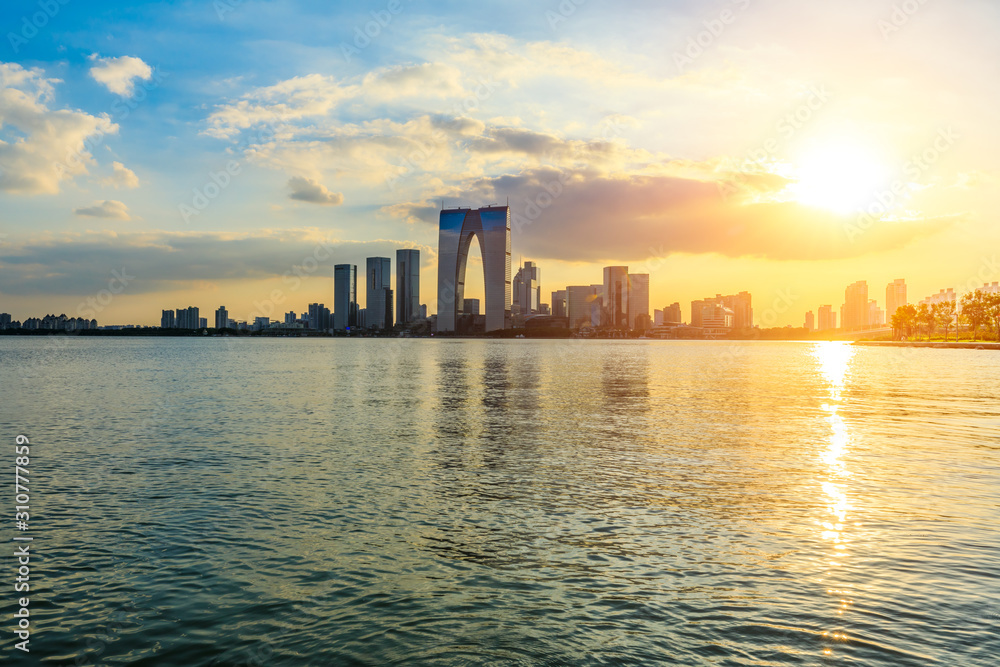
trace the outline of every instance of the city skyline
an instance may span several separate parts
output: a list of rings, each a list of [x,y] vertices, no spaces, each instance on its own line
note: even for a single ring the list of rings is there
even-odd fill
[[[1000,234],[989,213],[997,208],[996,81],[978,64],[995,60],[997,8],[980,4],[921,5],[917,14],[885,30],[892,8],[870,5],[800,7],[790,1],[742,7],[723,25],[716,11],[692,1],[645,8],[641,23],[627,12],[587,2],[566,16],[531,4],[469,7],[459,17],[438,5],[404,5],[363,49],[353,42],[373,18],[368,9],[324,3],[206,6],[175,13],[150,4],[123,16],[112,3],[65,4],[28,38],[13,29],[0,54],[0,81],[6,103],[0,136],[10,147],[1,158],[0,307],[22,318],[56,310],[73,316],[122,272],[131,277],[96,319],[155,325],[159,317],[147,304],[183,304],[206,296],[243,320],[276,290],[305,303],[331,303],[326,277],[335,262],[362,266],[367,256],[391,257],[401,247],[421,250],[420,282],[436,284],[437,218],[440,208],[510,201],[513,247],[543,266],[549,286],[587,285],[603,266],[627,265],[650,276],[650,303],[687,302],[739,288],[767,303],[791,291],[802,306],[775,322],[800,326],[803,312],[840,300],[843,286],[863,278],[878,287],[906,275],[913,295],[1000,279],[994,248]],[[469,298],[486,298],[473,270],[467,287]],[[5,25],[22,26],[21,10],[8,4]],[[455,22],[445,38],[439,33],[442,15]],[[265,58],[252,45],[273,37]],[[195,35],[203,58],[189,59]],[[422,299],[437,312],[436,293]]]

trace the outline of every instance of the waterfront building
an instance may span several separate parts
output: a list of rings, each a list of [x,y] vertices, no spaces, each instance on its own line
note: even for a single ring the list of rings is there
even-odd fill
[[[220,329],[227,328],[229,320],[228,312],[225,306],[220,306],[215,313],[215,328]]]
[[[175,327],[175,314],[173,310],[163,310],[161,316],[161,328],[166,329]]]
[[[491,206],[478,209],[465,208],[443,209],[440,214],[439,233],[438,294],[438,310],[435,330],[439,332],[452,332],[456,330],[458,314],[463,311],[465,276],[469,249],[474,238],[478,241],[483,263],[485,291],[485,329],[489,331],[509,328],[511,324],[511,249],[510,210],[508,206]]]
[[[887,320],[891,320],[892,315],[894,315],[900,306],[908,305],[907,296],[907,287],[904,279],[897,279],[887,285],[886,292],[886,305],[885,316]]]
[[[392,306],[391,271],[391,258],[379,257],[368,257],[367,261],[366,280],[366,324],[367,328],[382,330],[391,329],[393,325]]]
[[[409,324],[420,318],[419,288],[420,276],[420,253],[418,249],[398,249],[396,255],[396,321],[402,325]]]
[[[848,286],[845,291],[845,300],[841,315],[841,326],[846,331],[855,331],[864,329],[869,325],[870,311],[867,281],[859,281]]]
[[[648,328],[648,326],[640,326],[640,322],[644,316],[648,325],[649,319],[649,294],[650,278],[649,274],[629,274],[629,294],[628,299],[629,325],[631,329],[635,329]]]
[[[342,264],[334,266],[334,303],[333,328],[338,331],[345,331],[351,328],[359,326],[358,317],[357,288],[357,265]]]
[[[567,308],[567,290],[562,290],[551,292],[551,312],[554,317],[567,317],[568,313]]]
[[[627,266],[611,266],[604,268],[604,280],[602,298],[602,305],[604,313],[600,325],[620,329],[629,329],[629,275]]]

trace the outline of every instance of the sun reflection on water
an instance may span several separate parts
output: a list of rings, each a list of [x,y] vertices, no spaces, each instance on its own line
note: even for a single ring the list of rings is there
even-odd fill
[[[826,342],[815,345],[813,354],[823,378],[828,386],[829,400],[820,406],[830,427],[829,441],[826,448],[819,452],[819,458],[826,467],[824,478],[818,481],[824,495],[822,499],[828,510],[828,516],[819,522],[821,539],[831,543],[832,550],[827,561],[829,568],[824,575],[824,579],[839,568],[843,567],[849,553],[849,540],[845,532],[845,526],[852,508],[844,488],[846,479],[851,475],[844,460],[850,444],[850,433],[844,420],[838,413],[842,405],[842,394],[848,378],[855,350],[849,343]],[[837,608],[836,613],[841,616],[854,602],[842,596],[845,591],[832,589],[827,592],[836,595]],[[823,633],[826,637],[846,641],[848,637],[837,632]],[[832,652],[827,647],[823,652],[828,655]]]

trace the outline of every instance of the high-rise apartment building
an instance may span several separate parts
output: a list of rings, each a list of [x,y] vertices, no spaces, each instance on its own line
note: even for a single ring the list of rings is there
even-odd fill
[[[196,329],[200,328],[201,320],[199,313],[199,308],[195,307],[190,307],[185,309],[177,309],[176,314],[176,328],[183,329]]]
[[[819,307],[817,316],[818,322],[818,331],[824,331],[833,330],[837,329],[837,316],[833,309],[832,305],[823,305]]]
[[[215,328],[220,329],[227,328],[229,320],[228,312],[225,306],[220,306],[215,313]]]
[[[358,325],[357,280],[357,265],[342,264],[334,266],[334,301],[333,328],[338,331],[345,331]]]
[[[161,328],[167,329],[170,328],[175,328],[175,314],[174,310],[163,310],[161,316]]]
[[[865,329],[869,324],[870,311],[867,281],[859,281],[848,286],[845,291],[845,300],[842,312],[842,328],[846,331],[856,331]]]
[[[891,318],[901,306],[907,305],[907,287],[904,279],[897,279],[887,285],[886,292],[886,305],[885,316],[887,320],[891,320]]]
[[[815,317],[813,311],[808,311],[805,316],[804,328],[808,331],[812,331],[815,330]]]
[[[399,324],[406,325],[420,318],[420,304],[419,300],[420,292],[420,253],[418,249],[398,249],[396,255],[396,319]]]

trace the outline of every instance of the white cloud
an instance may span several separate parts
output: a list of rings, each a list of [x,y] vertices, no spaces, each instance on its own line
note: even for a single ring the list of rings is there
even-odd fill
[[[152,68],[139,58],[131,56],[123,56],[116,58],[101,58],[94,54],[89,57],[99,63],[90,68],[90,76],[103,85],[110,91],[124,97],[130,97],[134,91],[134,79],[149,80],[152,76]]]
[[[130,189],[139,187],[140,183],[138,178],[132,170],[126,167],[120,162],[112,162],[113,172],[111,176],[101,181],[102,185],[111,186],[117,188],[128,188]]]
[[[124,203],[116,200],[106,200],[95,202],[89,207],[75,209],[74,214],[82,216],[118,219],[127,221],[133,219]]]
[[[15,63],[0,63],[0,191],[24,194],[59,193],[60,182],[85,173],[93,161],[90,151],[107,134],[117,133],[118,128],[106,114],[95,116],[82,112],[65,109],[50,109],[54,86],[59,80],[46,78],[41,70],[24,68]]]
[[[345,197],[340,193],[333,193],[321,184],[314,180],[303,177],[294,177],[289,180],[288,185],[293,192],[289,195],[290,199],[324,205],[339,205],[343,203]]]

